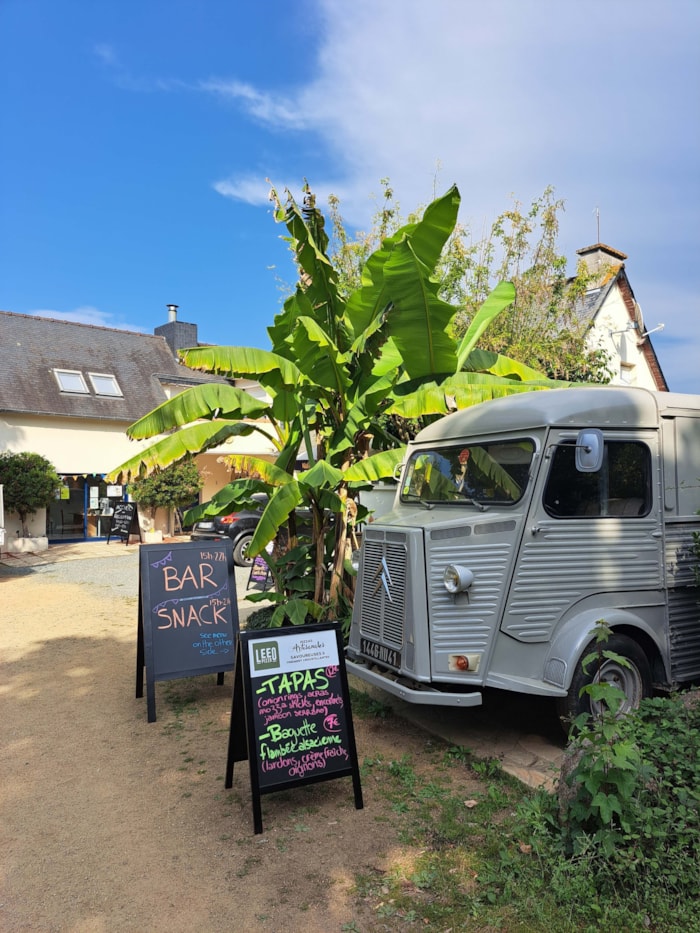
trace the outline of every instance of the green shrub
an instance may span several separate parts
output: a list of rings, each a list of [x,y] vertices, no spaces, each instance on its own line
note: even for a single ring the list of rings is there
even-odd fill
[[[538,868],[549,890],[560,903],[571,903],[580,920],[628,929],[643,928],[686,931],[700,929],[693,906],[700,893],[700,692],[644,700],[637,711],[619,719],[615,715],[616,696],[608,694],[611,704],[597,719],[582,723],[566,754],[571,767],[562,779],[558,799],[541,791],[519,809],[520,831],[528,837]],[[617,690],[606,684],[606,691]]]

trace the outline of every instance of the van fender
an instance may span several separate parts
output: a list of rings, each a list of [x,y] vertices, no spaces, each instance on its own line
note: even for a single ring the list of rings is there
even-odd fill
[[[543,681],[568,690],[571,685],[576,665],[594,636],[593,631],[597,623],[602,620],[612,630],[622,630],[633,639],[635,630],[644,636],[639,639],[642,649],[650,640],[654,644],[658,653],[662,656],[661,647],[658,643],[658,635],[646,620],[632,611],[619,608],[608,608],[603,613],[599,607],[585,610],[575,614],[564,622],[558,629],[545,659]],[[649,658],[651,665],[654,658]]]

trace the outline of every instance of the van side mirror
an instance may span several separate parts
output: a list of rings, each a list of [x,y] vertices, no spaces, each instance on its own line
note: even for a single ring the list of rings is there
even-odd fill
[[[580,472],[598,472],[602,467],[604,451],[604,440],[602,432],[598,429],[590,428],[579,431],[576,442],[575,461],[576,469]]]

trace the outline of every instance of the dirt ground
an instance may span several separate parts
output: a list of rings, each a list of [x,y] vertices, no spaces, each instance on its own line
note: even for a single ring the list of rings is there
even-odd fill
[[[399,842],[375,776],[363,777],[364,809],[355,809],[350,777],[265,795],[262,799],[264,834],[254,835],[248,763],[236,763],[232,790],[223,788],[231,704],[231,673],[220,688],[214,675],[156,684],[157,722],[148,724],[145,698],[135,699],[137,598],[117,595],[106,598],[97,585],[57,584],[50,574],[0,577],[0,846],[0,929],[7,933],[19,931],[74,933],[230,931],[370,931],[387,929],[352,890],[356,872],[383,871],[410,855]],[[354,716],[359,761],[383,755],[389,761],[410,753],[418,771],[432,739],[401,719],[367,720]]]

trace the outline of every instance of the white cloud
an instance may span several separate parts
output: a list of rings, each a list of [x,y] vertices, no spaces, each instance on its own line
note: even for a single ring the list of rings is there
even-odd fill
[[[242,103],[249,114],[258,120],[271,126],[301,128],[304,115],[291,99],[287,99],[257,90],[250,84],[234,80],[209,79],[211,80],[199,82],[198,89],[209,92],[226,99]]]
[[[293,91],[286,86],[280,94],[239,81],[208,81],[209,92],[228,95],[255,119],[278,132],[302,127],[332,169],[323,176],[308,178],[320,198],[329,190],[339,195],[348,226],[365,226],[372,212],[368,194],[388,175],[405,213],[457,182],[462,195],[462,218],[477,234],[516,198],[526,205],[550,184],[566,203],[559,243],[574,269],[575,249],[597,241],[596,208],[600,209],[600,239],[629,254],[627,269],[636,292],[653,320],[666,318],[666,333],[686,334],[685,354],[700,353],[700,338],[685,315],[698,315],[698,266],[687,261],[700,250],[700,234],[696,219],[700,154],[700,59],[700,4],[693,0],[662,4],[656,0],[596,0],[584,7],[555,0],[492,0],[488,4],[471,0],[354,0],[352,12],[335,0],[316,0],[321,38],[313,80]],[[259,204],[264,182],[252,170],[216,184],[221,195]],[[664,297],[685,281],[691,303],[682,316]],[[665,340],[659,344],[661,363],[675,389],[676,354]],[[250,155],[260,165],[261,152]]]
[[[108,312],[104,312],[92,306],[80,306],[68,311],[60,311],[43,309],[39,310],[31,310],[26,313],[30,315],[103,327],[114,329],[125,330],[143,333],[148,332],[147,328],[136,324],[131,324],[119,319],[115,319],[114,315]]]

